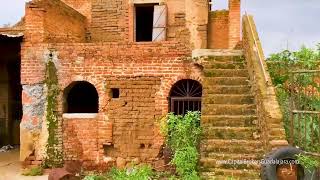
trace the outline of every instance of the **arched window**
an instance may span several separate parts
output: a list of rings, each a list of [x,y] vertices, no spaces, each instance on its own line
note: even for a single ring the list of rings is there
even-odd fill
[[[95,87],[91,84],[89,82],[83,81],[78,81],[80,82],[75,82],[69,85],[65,90],[64,95],[65,99],[64,110],[65,113],[98,113],[98,94]]]
[[[188,111],[201,111],[201,105],[202,89],[202,85],[197,81],[189,79],[184,79],[186,80],[181,80],[174,84],[170,92],[170,98],[169,96],[170,104],[170,111],[175,113],[177,115],[183,115]]]

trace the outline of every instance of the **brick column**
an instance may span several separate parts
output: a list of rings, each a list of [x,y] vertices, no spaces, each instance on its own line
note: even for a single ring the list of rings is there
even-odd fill
[[[192,49],[202,49],[207,48],[207,36],[208,16],[208,1],[206,0],[185,0],[186,7],[186,24],[189,30],[190,34],[190,40]]]
[[[241,3],[240,0],[229,0],[229,49],[234,49],[240,40],[240,19],[241,13],[240,15],[241,10],[240,5],[241,7]]]
[[[32,2],[30,2],[26,4],[25,13],[25,41],[30,42],[43,42],[44,40],[45,35],[44,26],[44,18],[45,10],[37,4]]]

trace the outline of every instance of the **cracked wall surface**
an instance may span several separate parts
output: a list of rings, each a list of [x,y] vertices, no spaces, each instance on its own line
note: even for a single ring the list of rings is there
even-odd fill
[[[46,123],[44,115],[45,115],[45,108],[46,102],[45,89],[44,84],[36,84],[34,85],[23,85],[22,97],[23,105],[23,115],[22,120],[20,126],[20,138],[21,142],[20,153],[20,160],[26,160],[24,159],[34,152],[40,160],[43,156],[45,154],[44,149],[46,141],[44,127]]]

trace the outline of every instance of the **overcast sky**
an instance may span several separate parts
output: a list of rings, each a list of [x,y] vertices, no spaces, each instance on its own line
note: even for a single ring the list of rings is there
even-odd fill
[[[243,13],[246,11],[254,16],[264,50],[267,55],[274,52],[278,52],[287,48],[294,50],[298,49],[302,45],[304,44],[309,47],[314,47],[316,43],[320,43],[320,25],[319,21],[320,17],[320,0],[242,0],[242,9]],[[20,20],[24,13],[24,4],[26,0],[1,0],[0,13],[0,25],[9,23],[12,24]],[[214,2],[218,8],[226,6],[227,0],[214,0]]]

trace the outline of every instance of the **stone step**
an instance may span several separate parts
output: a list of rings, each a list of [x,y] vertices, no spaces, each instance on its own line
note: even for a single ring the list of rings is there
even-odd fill
[[[249,94],[251,91],[251,87],[248,85],[237,85],[231,86],[225,85],[227,86],[211,86],[207,88],[205,86],[202,93],[206,95],[211,94],[247,94],[245,93]]]
[[[284,130],[281,126],[280,128],[275,128],[269,129],[269,136],[272,137],[284,137],[285,135],[285,128]]]
[[[210,94],[212,95],[208,95],[203,98],[203,103],[206,104],[253,104],[254,102],[254,96],[250,95],[234,94],[222,94],[224,95],[218,94]]]
[[[235,139],[231,140],[217,139],[202,139],[200,145],[200,151],[210,153],[208,152],[213,152],[218,153],[216,152],[227,153],[250,154],[257,153],[262,154],[264,151],[262,142],[257,140],[237,140]]]
[[[207,62],[207,64],[218,62],[225,62],[240,63],[238,62],[244,63],[246,62],[244,57],[242,56],[210,56],[206,58],[205,57],[205,62]]]
[[[202,180],[261,180],[260,176],[259,178],[255,178],[241,177],[225,176],[212,176],[208,177],[208,176],[201,175],[200,178]]]
[[[210,179],[217,180],[228,180],[228,178],[234,180],[256,180],[254,179],[260,180],[260,175],[259,171],[250,169],[243,169],[239,170],[233,169],[213,168],[208,168],[208,171],[206,172],[201,172],[200,175],[202,179],[207,179],[212,180]]]
[[[208,69],[244,69],[246,68],[246,64],[242,62],[222,62],[213,61],[206,63],[203,65],[205,70]]]
[[[204,87],[210,86],[227,85],[249,85],[249,79],[246,77],[208,77],[204,78]]]
[[[210,158],[222,160],[259,160],[263,158],[257,154],[249,153],[251,154],[242,154],[234,153],[236,154],[229,153],[225,153],[207,152],[202,152],[201,155],[201,157],[206,158]]]
[[[244,56],[244,50],[236,49],[196,49],[192,51],[192,58],[198,59],[199,58],[204,57],[208,57],[225,56],[229,57],[234,56],[240,56],[240,57]]]
[[[256,115],[256,105],[252,104],[233,105],[217,104],[204,104],[202,107],[202,114],[205,115]]]
[[[213,116],[207,115],[202,115],[201,119],[201,123],[203,126],[207,126],[207,124],[218,127],[221,126],[240,127],[247,127],[254,126],[258,124],[257,116],[253,115],[211,115]]]
[[[254,127],[218,127],[207,126],[203,127],[203,138],[206,139],[229,139],[248,140],[256,140],[260,138],[260,133],[258,128]]]
[[[204,69],[204,73],[205,77],[248,77],[249,75],[247,70],[245,69]]]
[[[200,171],[208,171],[208,168],[215,168],[232,169],[236,169],[240,170],[247,169],[259,170],[260,168],[260,163],[259,163],[256,161],[242,161],[236,162],[220,160],[220,159],[209,158],[205,157],[200,159]]]

